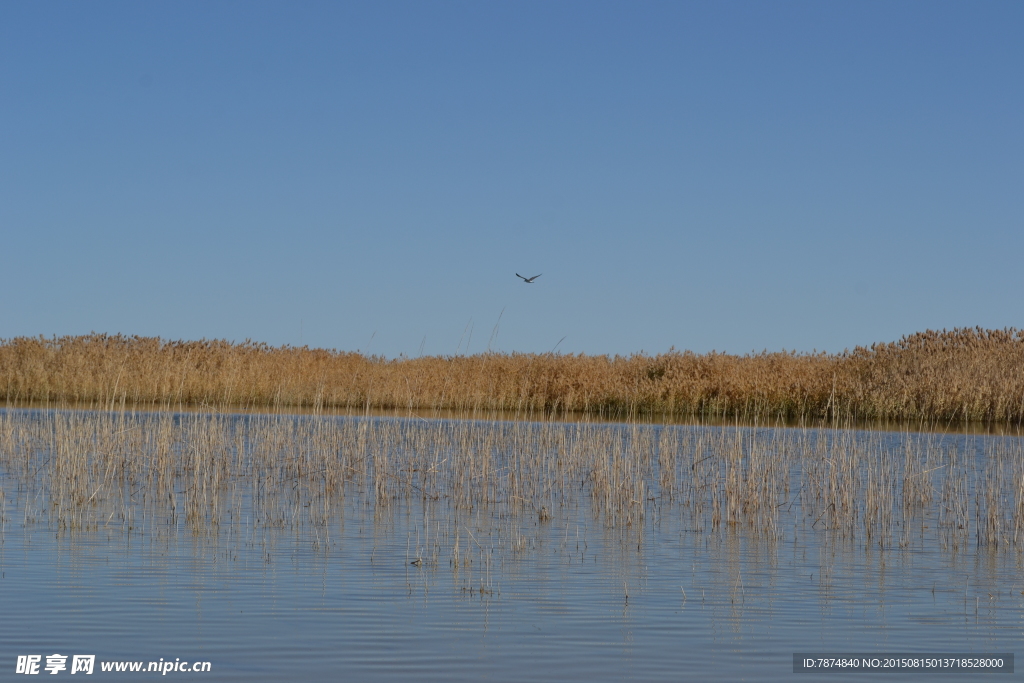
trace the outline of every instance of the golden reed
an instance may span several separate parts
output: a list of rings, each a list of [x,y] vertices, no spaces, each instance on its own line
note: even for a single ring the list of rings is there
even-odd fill
[[[662,355],[598,356],[559,354],[488,354],[391,360],[346,352],[221,341],[170,341],[132,336],[22,337],[0,341],[0,395],[8,402],[164,404],[341,408],[536,411],[614,416],[654,415],[775,419],[858,419],[1017,422],[1024,420],[1024,331],[976,329],[916,333],[893,343],[882,343],[837,354],[770,352],[741,356],[718,353],[670,352]]]

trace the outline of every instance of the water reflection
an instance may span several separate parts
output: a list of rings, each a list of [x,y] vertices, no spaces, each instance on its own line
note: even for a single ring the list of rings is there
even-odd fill
[[[621,425],[526,424],[321,417],[125,415],[8,411],[0,417],[3,514],[0,562],[7,615],[0,637],[10,654],[93,651],[102,660],[200,656],[214,663],[214,679],[264,680],[345,675],[361,680],[391,680],[399,676],[450,680],[740,678],[790,680],[793,651],[1012,650],[1020,638],[1024,583],[1018,541],[1022,448],[1017,438],[829,431]]]
[[[192,404],[171,402],[141,403],[98,401],[0,401],[0,410],[72,411],[91,412],[96,411],[134,414],[151,413],[175,413],[201,415],[269,416],[290,417],[298,415],[322,417],[375,418],[434,421],[441,420],[492,422],[548,422],[564,424],[634,424],[680,426],[865,430],[877,432],[906,432],[1008,436],[1024,436],[1024,424],[1000,421],[962,422],[943,420],[838,420],[807,417],[794,419],[756,414],[722,416],[657,412],[620,409],[607,409],[595,412],[576,412],[560,410],[506,410],[423,408],[379,408],[324,406],[272,405]]]

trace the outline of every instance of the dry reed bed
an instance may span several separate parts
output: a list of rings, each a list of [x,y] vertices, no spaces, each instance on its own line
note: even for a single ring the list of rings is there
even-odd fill
[[[529,543],[522,530],[585,515],[610,529],[639,529],[665,515],[687,515],[695,532],[711,534],[735,529],[778,541],[799,530],[884,548],[910,543],[914,534],[930,533],[946,547],[982,546],[1016,548],[1024,545],[1024,446],[1019,438],[861,432],[850,430],[681,427],[402,419],[7,410],[0,413],[0,472],[7,497],[5,522],[42,522],[67,530],[122,526],[133,530],[190,529],[199,534],[237,527],[328,531],[342,514],[346,497],[380,514],[413,506],[435,509],[435,516],[484,517],[509,526],[506,538],[513,548]],[[457,523],[446,541],[456,557],[463,543]]]
[[[7,402],[29,401],[108,404],[278,406],[580,412],[618,417],[646,413],[779,419],[857,419],[1021,422],[1024,418],[1024,331],[984,329],[916,333],[893,343],[858,348],[841,354],[762,353],[744,356],[682,352],[622,357],[545,354],[499,354],[390,360],[334,351],[219,341],[168,342],[155,338],[98,335],[54,338],[18,338],[0,342],[0,391]]]

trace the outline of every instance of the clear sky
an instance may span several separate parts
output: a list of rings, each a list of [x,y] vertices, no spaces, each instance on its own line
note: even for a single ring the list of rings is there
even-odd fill
[[[1017,2],[410,2],[3,2],[0,9],[0,336],[123,333],[179,339],[222,338],[405,355],[552,350],[595,354],[667,351],[840,350],[930,328],[1024,326],[1024,4]],[[527,286],[515,274],[543,276]]]

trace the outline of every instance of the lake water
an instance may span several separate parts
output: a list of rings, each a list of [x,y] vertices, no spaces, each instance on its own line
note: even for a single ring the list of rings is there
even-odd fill
[[[1019,441],[1009,437],[811,432],[674,426],[595,426],[559,437],[573,425],[505,425],[360,420],[340,417],[266,418],[293,436],[277,445],[284,454],[302,452],[310,422],[331,421],[332,429],[397,430],[391,441],[362,441],[368,455],[377,447],[406,453],[417,468],[390,470],[394,490],[367,468],[346,479],[327,515],[310,511],[322,502],[302,478],[276,480],[273,505],[260,503],[266,475],[247,459],[221,480],[223,512],[186,519],[184,498],[196,471],[181,463],[216,446],[190,415],[162,423],[173,446],[176,510],[165,510],[141,464],[117,498],[108,490],[86,501],[76,524],[56,513],[55,468],[64,433],[51,411],[8,411],[3,414],[3,525],[0,546],[1,678],[15,680],[18,656],[39,655],[42,676],[50,654],[68,655],[66,677],[74,655],[94,655],[96,680],[139,680],[160,674],[100,671],[103,662],[210,662],[210,672],[166,674],[180,680],[527,681],[823,680],[838,674],[793,674],[793,653],[1014,653],[1024,634],[1024,565],[1016,534]],[[888,530],[866,533],[869,493],[860,494],[849,524],[809,498],[812,454],[828,464],[860,442],[864,453],[899,458],[891,471],[930,480],[930,499],[915,510],[898,509]],[[788,465],[770,505],[730,518],[728,495],[698,505],[686,477],[721,459],[721,491],[729,485],[728,457],[713,451],[731,443],[750,461],[737,471],[751,479],[759,469],[752,452],[779,453]],[[470,435],[503,468],[486,491],[445,495],[461,477],[454,434]],[[600,470],[571,450],[579,444],[635,468],[626,486],[645,495],[614,506],[591,492]],[[110,467],[100,435],[158,432],[157,417],[139,416],[125,426],[65,416],[90,434],[82,457]],[[952,528],[943,492],[955,467],[967,473],[967,529]],[[216,424],[239,457],[253,450],[254,417],[226,417]],[[540,452],[561,438],[550,459],[510,464],[513,450]],[[927,674],[845,674],[839,680],[908,680]],[[998,512],[1000,541],[981,542],[977,529]],[[594,477],[576,482],[560,468],[572,456]],[[1001,508],[982,494],[994,471],[1000,475]],[[332,447],[352,464],[363,458],[341,435]],[[97,466],[84,475],[86,489],[113,476]],[[977,680],[977,674],[943,673],[941,680]],[[144,452],[145,440],[120,444],[129,452]],[[923,459],[913,470],[903,459],[911,450]],[[867,473],[854,486],[871,491]],[[512,490],[531,500],[516,504]],[[1003,469],[985,468],[1000,457]],[[997,681],[1020,675],[992,674]]]

